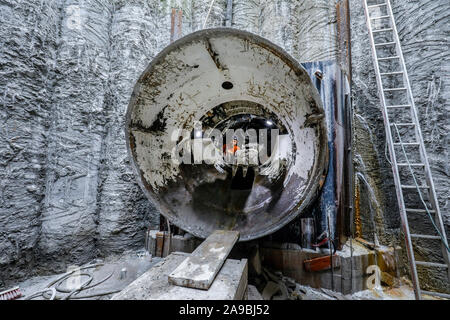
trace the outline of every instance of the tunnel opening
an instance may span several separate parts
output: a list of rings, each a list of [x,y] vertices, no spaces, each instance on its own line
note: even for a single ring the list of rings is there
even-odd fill
[[[253,169],[254,168],[249,168],[244,177],[244,173],[242,168],[239,168],[234,176],[231,181],[231,186],[229,187],[233,190],[248,190],[252,189],[254,180],[255,178],[255,173]]]
[[[222,133],[222,138],[221,142],[215,141],[217,147],[222,146],[224,153],[232,138],[236,138],[239,150],[243,148],[250,149],[254,143],[260,148],[259,152],[264,152],[266,158],[270,158],[275,147],[278,135],[288,135],[288,130],[275,113],[269,111],[262,105],[249,101],[237,100],[239,101],[230,101],[219,105],[207,112],[200,120],[202,127],[202,133],[194,129],[191,134],[191,138],[200,138],[204,132],[210,129],[216,129]],[[214,140],[214,136],[210,137]]]
[[[223,103],[206,112],[199,120],[200,125],[191,130],[190,139],[207,140],[211,139],[216,149],[222,153],[225,161],[223,168],[226,176],[221,182],[201,184],[201,186],[208,185],[207,188],[199,187],[194,190],[195,198],[207,202],[205,191],[209,194],[216,194],[214,202],[223,203],[229,210],[237,210],[240,206],[236,203],[242,203],[242,207],[245,207],[245,200],[252,190],[256,179],[263,180],[260,176],[261,168],[264,164],[268,166],[277,146],[279,135],[288,136],[288,130],[275,114],[269,111],[263,106],[250,101],[239,100]],[[206,172],[212,169],[210,164],[198,164],[197,169]],[[219,140],[210,130],[214,129],[221,134]],[[243,156],[247,162],[242,163],[238,160]],[[252,158],[251,152],[257,153],[258,157]],[[189,167],[182,167],[186,170],[190,170]],[[229,202],[235,203],[230,207]],[[218,199],[228,199],[223,201]],[[191,160],[194,161],[194,155]]]

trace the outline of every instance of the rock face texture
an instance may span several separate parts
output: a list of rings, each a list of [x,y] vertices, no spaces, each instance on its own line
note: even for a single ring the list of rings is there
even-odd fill
[[[59,9],[57,4],[52,1],[43,2],[37,1],[20,2],[14,1],[1,1],[0,6],[1,35],[0,43],[0,162],[0,287],[5,278],[25,276],[35,265],[36,249],[39,243],[45,194],[47,159],[47,148],[52,108],[51,100],[53,91],[55,55],[59,21]]]
[[[416,105],[435,186],[447,234],[449,236],[450,216],[448,208],[450,184],[448,153],[449,129],[448,118],[450,91],[450,80],[448,76],[450,55],[448,34],[450,30],[448,23],[450,12],[450,3],[446,1],[406,1],[396,0],[391,2]],[[363,232],[373,229],[373,218],[380,232],[379,237],[384,244],[390,244],[397,233],[398,243],[403,245],[403,238],[398,232],[400,220],[391,167],[386,159],[389,155],[385,156],[385,131],[379,101],[368,35],[361,1],[351,0],[350,5],[351,10],[352,90],[354,117],[353,121],[355,133],[354,145],[355,155],[355,170],[363,176],[373,190],[362,186],[361,200],[366,202],[367,213],[363,219]],[[424,285],[450,291],[445,270],[418,269]],[[422,241],[418,243],[416,259],[441,262],[439,242]],[[426,217],[410,216],[410,225],[414,233],[433,234],[433,228]]]
[[[334,59],[337,53],[336,32],[336,12],[334,0],[308,0],[304,1],[280,0],[253,0],[249,1],[239,0],[233,0],[233,22],[232,27],[252,32],[264,37],[270,40],[284,49],[300,62],[307,62]]]
[[[49,125],[47,140],[47,152],[45,184],[42,189],[45,195],[40,219],[41,226],[38,250],[42,260],[53,264],[54,257],[60,254],[62,248],[71,248],[66,253],[67,259],[76,261],[85,257],[95,258],[96,253],[95,235],[97,220],[97,195],[100,179],[99,175],[101,168],[103,138],[106,122],[106,114],[109,107],[104,103],[108,92],[109,52],[108,30],[109,24],[109,7],[102,2],[86,3],[74,2],[63,2],[58,10],[62,13],[59,27],[53,67],[50,71],[53,77],[52,92],[49,102],[50,112],[48,119]]]
[[[183,7],[183,35],[202,27],[209,8],[209,0],[197,1],[43,0],[0,1],[0,141],[0,287],[31,274],[64,270],[68,264],[82,264],[98,256],[142,246],[146,227],[158,228],[159,214],[138,187],[128,161],[124,137],[125,113],[134,84],[151,59],[170,42],[170,13],[172,7]],[[225,1],[215,1],[208,18],[208,26],[222,26],[224,19]]]
[[[124,116],[134,84],[146,66],[170,41],[170,14],[172,6],[183,9],[182,35],[203,28],[211,0],[165,0],[161,1],[113,0],[2,0],[0,6],[0,288],[18,278],[35,273],[63,270],[70,263],[84,263],[97,256],[142,246],[145,228],[158,226],[158,214],[136,184],[134,175],[128,163],[124,137]],[[448,143],[448,103],[450,94],[448,36],[449,3],[445,0],[404,1],[394,0],[392,4],[418,109],[431,166],[446,226],[450,225],[448,209],[449,190]],[[361,189],[363,230],[370,230],[373,219],[379,227],[381,243],[388,244],[393,236],[402,244],[398,236],[399,218],[390,166],[385,157],[385,137],[361,0],[350,0],[352,44],[352,95],[355,114],[353,123],[355,132],[354,145],[356,169],[367,182],[368,187]],[[276,43],[301,62],[335,59],[337,53],[335,0],[233,0],[232,27],[254,32]],[[227,0],[215,0],[205,27],[224,26]],[[422,255],[437,256],[436,250],[423,244]],[[429,279],[433,284],[442,282],[438,274],[432,274]]]

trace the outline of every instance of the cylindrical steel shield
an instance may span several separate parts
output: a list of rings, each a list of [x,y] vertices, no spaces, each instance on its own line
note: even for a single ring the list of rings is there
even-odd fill
[[[217,229],[240,230],[241,241],[257,238],[276,231],[301,213],[317,195],[327,167],[327,155],[326,128],[322,105],[317,91],[308,75],[298,62],[277,46],[265,39],[250,33],[227,28],[201,30],[175,41],[158,54],[143,73],[135,86],[126,116],[126,139],[132,165],[143,190],[164,216],[174,224],[196,236],[204,238]],[[232,159],[227,161],[227,152]],[[231,142],[234,137],[238,142]]]

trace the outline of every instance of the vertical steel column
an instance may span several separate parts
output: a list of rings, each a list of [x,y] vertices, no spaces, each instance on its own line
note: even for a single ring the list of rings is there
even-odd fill
[[[176,40],[182,36],[182,10],[180,9],[172,8],[171,19],[171,31],[170,42],[172,42]]]
[[[233,0],[227,0],[226,14],[225,25],[227,27],[231,27],[232,21],[232,10]]]
[[[341,194],[336,195],[339,200],[338,207],[338,221],[337,230],[339,233],[339,249],[346,241],[348,236],[352,236],[353,230],[353,196],[354,192],[353,177],[352,144],[352,124],[351,89],[351,67],[350,24],[350,17],[349,4],[348,0],[341,0],[336,5],[337,20],[338,56],[338,63],[344,75],[337,75],[339,89],[338,92],[344,92],[342,102],[342,106],[336,110],[343,112],[339,114],[341,118],[336,121],[342,125],[341,136],[343,147],[343,153],[342,183],[344,187],[340,190]]]

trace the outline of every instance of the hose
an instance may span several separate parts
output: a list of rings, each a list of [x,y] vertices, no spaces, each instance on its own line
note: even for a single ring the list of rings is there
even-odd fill
[[[76,296],[70,298],[72,299],[83,299],[90,298],[94,297],[107,295],[117,293],[121,291],[122,290],[113,290],[111,291],[102,292],[98,293],[92,294],[81,296]]]
[[[84,299],[91,298],[95,297],[108,295],[120,292],[122,290],[110,290],[112,291],[100,292],[84,295],[78,295],[72,296],[71,295],[70,300],[80,299]],[[64,296],[59,295],[61,296],[56,295],[54,299],[55,300],[64,300]],[[46,298],[46,293],[45,294],[44,292],[43,297]]]
[[[103,263],[96,263],[92,264],[89,264],[85,266],[77,268],[68,272],[67,272],[56,279],[50,282],[45,289],[36,292],[24,298],[28,300],[41,296],[43,296],[45,299],[52,300],[84,299],[88,298],[107,295],[119,292],[122,290],[112,290],[104,292],[101,292],[84,295],[76,295],[84,290],[92,288],[102,283],[111,278],[114,273],[114,270],[107,276],[101,280],[93,284],[89,284],[93,281],[93,276],[89,273],[78,273],[77,276],[88,276],[87,280],[77,288],[70,290],[66,289],[62,287],[62,283],[75,274],[73,273],[83,270],[93,268],[104,265]],[[57,292],[68,293],[66,296],[58,295],[57,296]],[[56,287],[50,287],[54,285]]]
[[[76,295],[81,291],[89,289],[99,285],[107,280],[113,276],[114,271],[107,276],[101,280],[93,284],[89,285],[93,278],[90,274],[83,273],[79,275],[88,275],[90,278],[87,280],[79,287],[73,290],[68,290],[61,287],[63,281],[67,280],[72,275],[66,275],[59,278],[59,281],[57,281],[55,287],[58,292],[67,293],[69,294],[65,296],[60,295],[56,296],[57,301],[58,300],[79,299],[81,299],[93,297],[106,295],[119,292],[122,290],[115,290],[104,292],[88,294],[89,295],[80,295],[82,296]],[[44,293],[43,296],[44,298],[48,299],[48,294]]]
[[[113,272],[103,279],[92,285],[84,287],[83,289],[87,289],[92,288],[104,282],[110,278],[114,273],[114,270]],[[70,293],[71,291],[60,287],[63,281],[70,277],[70,276],[68,277],[63,279],[54,287],[58,290],[57,291],[65,293]],[[92,280],[92,276],[90,274],[84,273],[78,275],[87,275],[91,277],[91,281]]]
[[[30,300],[44,294],[49,291],[52,291],[52,294],[49,300],[54,300],[56,295],[56,289],[54,288],[46,288],[46,289],[36,292],[26,297],[25,296],[25,300]]]
[[[51,287],[52,285],[56,283],[60,280],[68,275],[69,275],[75,272],[76,271],[92,268],[99,266],[105,265],[102,263],[97,263],[95,264],[89,265],[77,268],[63,274],[62,276],[51,282],[47,285],[47,288]]]
[[[84,289],[85,289],[85,287],[89,285],[93,278],[92,276],[88,274],[89,278],[79,287],[73,290],[66,296],[61,300],[67,300],[74,294]]]
[[[61,288],[61,284],[68,279],[74,276],[87,276],[88,278],[84,285],[88,285],[92,280],[93,279],[91,275],[88,273],[79,273],[77,274],[70,274],[63,278],[55,284],[55,289],[60,292],[69,293],[73,291],[73,289],[71,290],[69,290]],[[78,287],[79,288],[82,286]]]

